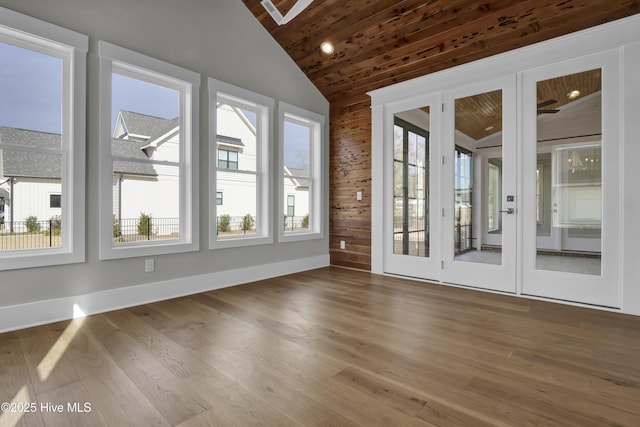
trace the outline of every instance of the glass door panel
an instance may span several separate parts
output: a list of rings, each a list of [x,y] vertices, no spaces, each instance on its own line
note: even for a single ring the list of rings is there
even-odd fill
[[[439,201],[440,193],[437,185],[440,172],[439,164],[432,159],[438,158],[438,129],[433,127],[441,121],[441,110],[432,106],[441,104],[440,95],[431,95],[398,106],[396,112],[390,112],[386,119],[388,126],[385,149],[385,240],[384,245],[385,257],[384,272],[416,277],[438,279],[440,261],[438,256],[439,252],[432,230],[439,230],[440,217],[432,215],[433,210],[439,211]]]
[[[445,155],[443,188],[444,218],[442,232],[444,253],[442,279],[447,282],[515,293],[516,251],[516,200],[515,81],[515,77],[476,84],[445,93],[444,117],[445,141],[444,145]]]
[[[538,236],[550,238],[537,239],[536,269],[597,275],[601,274],[602,186],[602,69],[596,69],[570,74],[537,82],[536,117],[538,157],[537,180],[537,192],[543,194],[541,199],[538,194],[536,203]],[[543,204],[545,193],[548,201],[547,205]]]
[[[428,130],[429,107],[424,107],[421,112],[425,113],[419,126],[402,119],[396,114],[394,122],[394,174],[393,178],[394,188],[393,202],[394,210],[393,253],[398,254],[425,257],[429,257],[429,228],[428,203],[429,197],[428,156],[429,134]]]
[[[523,293],[533,295],[614,307],[619,305],[618,255],[619,247],[619,129],[617,63],[613,51],[560,64],[544,67],[523,73],[523,144]]]
[[[483,215],[494,230],[498,230],[501,223],[501,199],[495,197],[501,192],[502,184],[500,170],[496,165],[496,159],[487,166],[487,174],[479,174],[477,179],[474,175],[476,165],[481,166],[486,159],[485,151],[489,148],[494,149],[502,146],[502,89],[455,99],[454,189],[454,227],[453,231],[454,247],[454,259],[460,261],[502,265],[502,246],[501,233],[495,233],[489,247],[486,243],[482,221]]]

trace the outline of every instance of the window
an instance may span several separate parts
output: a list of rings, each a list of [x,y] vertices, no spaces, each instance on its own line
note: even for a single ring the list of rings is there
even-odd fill
[[[100,41],[99,48],[101,69],[100,80],[101,85],[100,218],[101,227],[100,259],[107,259],[191,251],[198,249],[197,157],[198,99],[200,77],[197,73]]]
[[[0,194],[4,201],[0,223],[0,270],[81,262],[85,260],[84,248],[85,236],[84,198],[85,146],[86,53],[88,48],[88,37],[6,9],[0,8],[0,94]],[[58,198],[46,201],[50,193],[57,193]],[[50,207],[61,209],[52,215]]]
[[[295,215],[295,195],[288,195],[287,198],[287,216],[290,217],[294,217]]]
[[[50,194],[49,199],[49,207],[52,208],[61,208],[61,195],[59,194]]]
[[[218,148],[218,168],[223,169],[231,169],[238,170],[238,152]]]
[[[319,238],[323,237],[323,152],[322,148],[324,117],[288,104],[280,102],[279,106],[280,122],[280,207],[280,240],[287,241]],[[291,205],[294,201],[295,207]]]
[[[538,164],[536,170],[536,224],[543,224],[544,213],[543,196],[543,187],[544,183],[543,179],[544,167],[542,164]]]
[[[216,193],[216,200],[210,200],[210,248],[233,247],[269,243],[273,242],[271,214],[273,207],[271,199],[270,146],[272,138],[271,127],[274,103],[272,99],[214,79],[209,79],[210,115],[210,185]],[[226,196],[222,205],[222,192]]]
[[[428,177],[427,168],[429,149],[429,135],[428,131],[396,116],[394,118],[394,157],[393,161],[394,211],[394,245],[393,250],[395,254],[418,256],[429,256],[428,199]],[[424,116],[418,115],[423,121],[416,121],[424,126]],[[424,108],[420,113],[425,113]]]
[[[473,193],[473,153],[457,145],[455,146],[454,191],[454,246],[456,255],[472,249],[472,240],[473,232],[472,225],[473,213],[472,209]]]
[[[501,229],[501,215],[500,211],[501,207],[501,172],[499,164],[491,163],[494,162],[498,162],[500,159],[489,159],[487,183],[488,187],[487,192],[487,224],[488,232],[499,232]]]

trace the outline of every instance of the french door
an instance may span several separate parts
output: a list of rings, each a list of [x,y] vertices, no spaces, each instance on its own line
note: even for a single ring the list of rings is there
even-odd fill
[[[619,71],[616,52],[611,51],[521,73],[523,97],[523,145],[522,168],[523,195],[522,236],[522,293],[526,294],[611,307],[620,307],[619,283],[620,201]]]
[[[441,97],[437,95],[421,97],[391,105],[385,125],[385,135],[389,136],[384,148],[385,165],[384,180],[385,189],[384,218],[385,237],[384,242],[384,271],[388,273],[438,280],[440,261],[439,232],[441,219],[438,214],[440,203],[439,169],[440,147]]]
[[[507,292],[516,292],[517,179],[516,174],[516,110],[515,105],[516,77],[479,83],[448,91],[444,95],[442,183],[442,249],[441,280],[445,282]]]
[[[387,105],[385,159],[384,268],[385,272],[498,291],[619,308],[620,185],[619,102],[618,64],[616,52],[606,52],[513,74],[503,78],[470,84],[412,100]]]

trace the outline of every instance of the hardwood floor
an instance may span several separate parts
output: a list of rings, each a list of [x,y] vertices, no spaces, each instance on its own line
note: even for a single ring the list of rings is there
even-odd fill
[[[0,402],[13,402],[12,410],[33,409],[32,413],[0,412],[0,426],[93,426],[169,426],[300,426],[330,425],[341,426],[486,426],[567,425],[571,426],[640,425],[640,318],[623,315],[380,276],[337,268],[327,268],[0,335]]]

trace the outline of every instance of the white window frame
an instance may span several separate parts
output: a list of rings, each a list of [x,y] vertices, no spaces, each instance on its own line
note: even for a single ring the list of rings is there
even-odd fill
[[[272,98],[209,77],[208,81],[209,97],[209,182],[211,189],[209,199],[209,248],[212,249],[247,246],[273,243],[273,224],[271,212],[273,212],[271,163],[273,164],[272,148],[273,134],[273,113],[275,102]],[[257,121],[256,130],[256,214],[256,234],[225,236],[218,236],[217,229],[217,206],[216,202],[217,182],[217,171],[236,171],[227,169],[219,169],[217,155],[218,151],[217,140],[217,103],[219,97],[239,108],[246,108],[255,112]]]
[[[62,59],[63,63],[62,78],[62,126],[61,130],[62,180],[62,210],[63,214],[61,228],[62,246],[55,248],[43,248],[0,252],[0,270],[6,270],[85,262],[85,214],[86,92],[86,60],[89,42],[88,36],[0,7],[0,41],[39,52]]]
[[[199,250],[199,223],[198,218],[199,204],[198,191],[199,99],[200,75],[190,70],[99,40],[98,49],[100,60],[100,157],[99,161],[100,191],[100,251],[99,258],[103,260],[187,252]],[[114,72],[145,81],[154,83],[177,90],[180,94],[180,238],[176,240],[135,242],[113,246],[113,206],[111,137],[112,76]]]
[[[281,101],[278,105],[279,129],[279,157],[278,168],[279,198],[278,207],[279,241],[284,242],[318,239],[324,237],[324,163],[323,154],[325,117],[321,115]],[[310,156],[309,191],[309,229],[304,231],[291,231],[285,232],[284,227],[285,203],[284,178],[284,124],[286,120],[310,128],[311,141]]]

